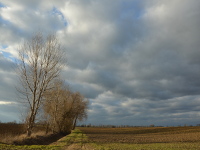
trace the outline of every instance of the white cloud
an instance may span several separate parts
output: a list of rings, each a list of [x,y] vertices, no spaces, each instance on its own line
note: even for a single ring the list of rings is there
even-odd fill
[[[0,105],[6,105],[15,104],[15,102],[2,101],[0,101]]]

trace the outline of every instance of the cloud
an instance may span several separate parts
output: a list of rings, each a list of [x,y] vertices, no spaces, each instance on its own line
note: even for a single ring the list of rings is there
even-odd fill
[[[111,88],[116,93],[120,93],[125,96],[129,95],[132,98],[146,98],[154,100],[158,99],[166,99],[178,96],[198,94],[199,88],[195,87],[191,87],[197,82],[198,76],[193,75],[199,71],[198,65],[191,64],[188,62],[194,59],[187,58],[191,55],[198,56],[193,53],[199,53],[195,49],[199,48],[199,42],[193,42],[194,52],[190,52],[188,49],[191,44],[188,40],[181,36],[182,34],[192,41],[191,38],[198,39],[193,32],[196,29],[184,24],[187,18],[182,17],[176,25],[174,20],[181,14],[188,14],[191,10],[194,4],[190,4],[191,9],[180,6],[173,3],[163,2],[153,4],[146,6],[139,17],[132,15],[135,11],[127,12],[122,8],[120,9],[120,2],[113,6],[112,10],[113,12],[103,17],[98,11],[102,7],[97,5],[97,3],[90,3],[89,8],[85,12],[79,11],[86,8],[86,5],[75,6],[71,2],[65,10],[74,9],[68,14],[69,21],[68,34],[73,34],[69,40],[73,41],[72,45],[69,49],[71,55],[69,58],[69,66],[80,68],[82,70],[86,70],[92,65],[96,67],[93,71],[92,78],[88,76],[89,82],[102,85],[107,90]],[[190,23],[194,21],[188,16]],[[178,8],[178,10],[182,11],[175,15]],[[188,88],[188,84],[192,84],[190,89]],[[125,11],[127,15],[122,15]],[[93,19],[94,14],[97,19]],[[197,14],[195,18],[191,18],[196,20]],[[95,32],[91,32],[94,28]],[[188,32],[192,32],[191,36]],[[94,20],[98,22],[97,25]],[[105,2],[101,2],[103,5]],[[76,33],[79,37],[77,38]]]
[[[198,109],[199,98],[200,84],[199,76],[200,70],[199,52],[200,42],[200,32],[199,28],[200,22],[199,16],[200,12],[200,2],[196,0],[186,1],[177,0],[171,1],[160,0],[142,1],[138,0],[130,1],[115,0],[108,1],[104,0],[100,1],[95,1],[89,0],[83,1],[79,0],[67,1],[26,1],[22,0],[16,1],[7,1],[3,0],[0,5],[0,30],[2,45],[0,45],[1,50],[5,55],[7,51],[13,57],[17,56],[17,47],[24,39],[28,39],[38,28],[46,33],[52,32],[56,32],[65,50],[67,51],[68,59],[67,67],[63,71],[62,76],[70,86],[73,91],[80,91],[84,96],[90,100],[89,117],[87,123],[100,124],[103,122],[110,124],[120,124],[147,125],[152,124],[165,125],[169,124],[173,125],[189,123],[196,124],[197,122],[195,118],[199,116]],[[0,55],[0,62],[1,77],[5,80],[0,81],[0,87],[3,91],[0,100],[10,101],[14,95],[8,96],[10,91],[11,83],[15,81],[15,76],[12,70],[6,67],[13,63],[6,56]]]
[[[62,5],[58,2],[54,3],[56,4],[51,3],[41,2],[39,1],[29,2],[22,0],[21,0],[17,2],[13,1],[2,1],[2,5],[5,7],[1,7],[0,12],[1,10],[0,21],[0,29],[1,33],[4,33],[4,37],[1,38],[1,40],[5,45],[12,46],[12,45],[22,43],[23,39],[26,38],[24,39],[30,38],[30,37],[33,33],[41,30],[45,34],[59,30],[65,28],[66,24],[67,24],[62,12],[56,7]]]
[[[153,124],[166,126],[167,125],[175,125],[194,124],[194,125],[198,124],[198,120],[195,120],[196,116],[198,118],[200,114],[199,111],[199,105],[200,101],[198,96],[187,96],[176,98],[160,101],[150,101],[147,99],[132,99],[125,97],[118,99],[110,92],[106,92],[94,100],[93,99],[91,104],[89,112],[93,119],[89,118],[89,120],[85,123],[91,123],[97,125],[102,124],[100,120],[104,120],[104,124],[110,124],[123,125],[125,121],[128,125],[136,125],[136,126]],[[102,117],[98,120],[99,115]]]
[[[15,102],[12,102],[0,101],[0,105],[14,104],[13,103]]]
[[[21,114],[20,113],[19,109],[19,105],[13,103],[5,104],[1,104],[0,102],[0,121],[3,122],[17,121],[21,120],[20,121],[22,120],[19,119]]]

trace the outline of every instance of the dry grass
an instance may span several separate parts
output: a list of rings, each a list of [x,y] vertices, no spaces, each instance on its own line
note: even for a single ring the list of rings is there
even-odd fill
[[[11,144],[13,141],[18,139],[21,135],[22,134],[24,133],[24,125],[20,124],[10,123],[0,123],[0,143],[6,143]]]
[[[18,144],[22,145],[19,143],[22,143],[28,139],[38,138],[36,137],[41,136],[45,136],[45,132],[40,131],[40,132],[33,133],[31,136],[32,137],[27,138],[26,134],[21,134],[15,135],[11,133],[8,133],[1,136],[1,143],[12,144]]]
[[[24,126],[23,124],[5,123],[1,123],[0,126],[0,144],[7,144],[24,145],[36,145],[38,144],[43,145],[47,145],[57,140],[62,137],[62,135],[49,133],[50,134],[45,134],[45,130],[43,126],[41,125],[37,125],[37,126],[34,130],[31,136],[32,137],[27,137],[25,133]]]
[[[153,127],[149,128],[145,127],[141,127],[135,128],[137,127],[133,128],[78,128],[81,130],[88,136],[90,141],[94,142],[107,143],[133,143],[137,144],[156,143],[167,143],[188,142],[200,142],[200,127]]]

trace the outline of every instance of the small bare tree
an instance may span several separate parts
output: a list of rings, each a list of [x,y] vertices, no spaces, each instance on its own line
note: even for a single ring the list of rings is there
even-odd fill
[[[85,100],[84,96],[82,95],[78,92],[75,93],[73,93],[72,96],[73,102],[74,102],[72,107],[73,107],[72,111],[74,112],[72,112],[73,116],[73,125],[72,129],[74,130],[77,122],[77,120],[82,121],[82,120],[87,118],[88,101],[89,100]]]
[[[77,120],[81,120],[87,117],[87,113],[86,113],[88,102],[84,100],[84,97],[79,93],[74,93],[69,90],[64,84],[62,81],[57,81],[55,84],[55,88],[45,93],[45,99],[43,107],[44,107],[44,112],[47,120],[46,122],[48,123],[47,127],[50,127],[54,133],[55,132],[65,134],[65,135],[71,132],[75,125]]]
[[[22,97],[24,102],[27,102],[28,113],[26,118],[26,122],[27,128],[26,127],[27,136],[30,136],[32,132],[37,114],[40,107],[42,103],[43,99],[44,92],[49,90],[49,89],[53,88],[53,81],[58,78],[63,66],[65,62],[65,54],[62,50],[59,42],[55,35],[50,35],[45,38],[41,33],[38,33],[32,37],[32,39],[26,42],[19,48],[19,55],[18,68],[17,72],[19,76],[21,86],[17,88]]]
[[[70,110],[72,101],[71,93],[67,87],[62,84],[64,83],[60,80],[59,80],[54,83],[55,87],[47,92],[46,91],[44,96],[45,100],[43,103],[44,115],[46,119],[47,125],[47,127],[50,127],[52,131],[58,133],[62,133],[67,132],[63,130],[63,127],[67,125],[65,124],[64,123],[64,114]]]

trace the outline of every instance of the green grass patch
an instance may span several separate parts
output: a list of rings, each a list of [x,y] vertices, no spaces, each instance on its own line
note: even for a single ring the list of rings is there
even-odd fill
[[[51,145],[28,145],[18,146],[12,145],[0,144],[0,150],[60,150],[61,148],[61,146]]]
[[[85,136],[79,129],[77,129],[73,131],[72,132],[70,135],[64,137],[57,141],[58,146],[59,145],[66,146],[70,145],[74,143],[79,143],[81,144],[85,139],[86,141],[87,136],[86,138],[86,134]]]

